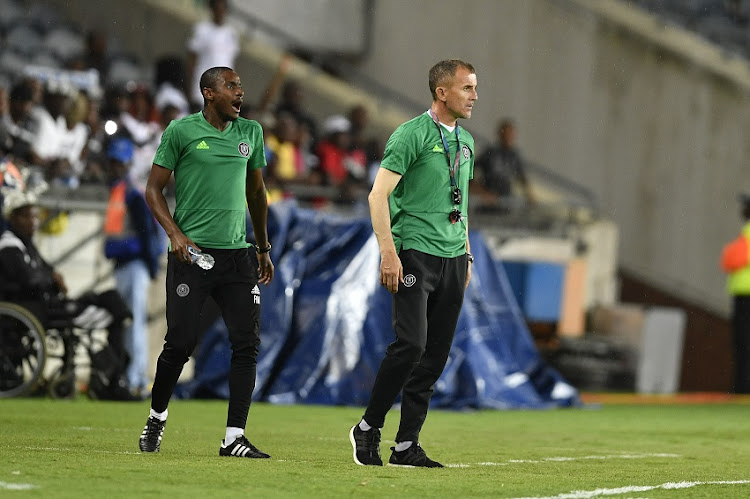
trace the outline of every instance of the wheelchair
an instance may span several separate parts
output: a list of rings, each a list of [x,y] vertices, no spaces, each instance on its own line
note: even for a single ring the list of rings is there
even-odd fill
[[[106,342],[105,338],[98,338],[94,331],[77,328],[69,321],[50,321],[45,329],[40,320],[27,308],[11,302],[0,301],[0,398],[49,395],[54,398],[73,398],[77,394],[76,379],[76,367],[91,367],[91,360]],[[84,363],[80,362],[82,350],[87,354],[88,361]]]

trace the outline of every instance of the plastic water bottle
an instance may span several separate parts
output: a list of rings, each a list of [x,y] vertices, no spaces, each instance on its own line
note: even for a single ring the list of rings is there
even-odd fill
[[[208,270],[214,267],[215,259],[211,255],[206,253],[200,252],[191,246],[188,246],[188,251],[191,256],[192,262],[196,264],[201,268],[205,270]]]

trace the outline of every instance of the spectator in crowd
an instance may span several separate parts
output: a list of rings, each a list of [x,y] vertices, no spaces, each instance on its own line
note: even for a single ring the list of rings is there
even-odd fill
[[[350,133],[351,137],[351,148],[366,151],[368,147],[369,140],[366,134],[367,128],[369,124],[369,114],[366,107],[360,104],[351,108],[347,116],[351,125]]]
[[[298,145],[299,127],[294,117],[287,113],[281,113],[277,118],[276,125],[272,133],[268,135],[265,144],[273,153],[275,160],[268,168],[267,183],[270,189],[276,188],[284,192],[284,186],[290,183],[301,183],[305,181],[307,174],[302,153]]]
[[[161,139],[163,132],[172,120],[178,119],[180,111],[173,105],[168,103],[158,110],[159,120],[158,127],[150,140],[140,146],[135,148],[134,155],[130,170],[130,180],[139,189],[144,191],[151,168],[152,161]]]
[[[194,26],[192,36],[187,42],[188,54],[188,75],[190,75],[190,85],[187,90],[193,112],[203,108],[203,99],[199,83],[200,78],[203,72],[212,67],[234,67],[235,60],[240,50],[240,41],[239,36],[235,28],[226,22],[228,7],[227,0],[209,0],[209,5],[211,12],[211,19],[199,22]]]
[[[161,112],[166,106],[171,106],[177,109],[176,118],[178,119],[186,115],[190,112],[190,105],[184,91],[186,84],[186,72],[183,63],[179,58],[168,56],[158,60],[156,64],[156,92],[154,96],[154,106]]]
[[[86,37],[86,42],[82,69],[95,69],[99,72],[100,81],[104,82],[108,82],[108,73],[110,61],[108,50],[108,33],[100,29],[94,29],[87,32]]]
[[[67,122],[65,118],[68,108],[71,104],[71,99],[75,94],[75,90],[69,83],[50,80],[45,83],[43,105],[33,107],[32,116],[35,121],[36,133],[32,147],[31,161],[42,167],[48,181],[72,187],[77,185],[72,166],[63,147],[68,130]]]
[[[323,177],[323,184],[339,187],[341,194],[341,202],[351,202],[356,199],[356,188],[365,186],[367,180],[366,161],[365,151],[351,148],[351,125],[349,120],[341,115],[332,115],[325,120],[323,127],[324,136],[318,143],[316,147],[316,153],[319,159],[319,170]]]
[[[733,299],[732,310],[732,340],[734,359],[733,389],[735,393],[750,394],[750,244],[750,194],[742,194],[739,199],[741,208],[740,212],[743,223],[739,236],[724,246],[721,256],[721,267],[727,275],[727,288]]]
[[[516,190],[521,189],[526,203],[530,205],[535,204],[535,197],[527,177],[522,157],[516,145],[516,126],[512,120],[506,118],[499,122],[497,128],[497,142],[478,157],[476,163],[477,181],[473,183],[473,191],[477,194],[487,203],[493,205],[500,204],[501,208],[507,207],[511,202]]]
[[[299,125],[307,128],[307,132],[311,138],[313,146],[318,142],[318,129],[317,122],[305,107],[305,96],[303,88],[297,80],[289,80],[283,86],[280,100],[275,109],[276,114],[287,113],[291,114],[295,118]]]
[[[72,187],[77,187],[80,183],[79,179],[85,168],[88,141],[90,133],[90,129],[85,122],[88,115],[89,100],[83,92],[74,91],[71,95],[70,101],[64,115],[66,127],[60,142],[60,157],[70,165],[70,173],[66,183]]]
[[[107,364],[96,363],[97,369],[92,373],[88,394],[99,399],[133,400],[128,387],[125,370],[128,360],[127,354],[123,347],[123,334],[125,323],[131,316],[130,311],[118,293],[112,290],[101,293],[87,293],[77,298],[70,298],[63,276],[42,257],[33,241],[35,233],[39,225],[36,197],[19,189],[4,192],[3,212],[9,226],[0,237],[0,292],[3,300],[19,304],[30,310],[47,329],[54,323],[65,321],[84,329],[108,329],[108,346],[106,351]]]
[[[25,82],[19,82],[11,88],[7,110],[0,117],[0,126],[9,139],[4,141],[4,146],[6,153],[11,155],[17,161],[27,163],[32,162],[32,148],[36,135],[36,123],[32,116],[33,104],[33,89]]]
[[[117,289],[131,309],[133,320],[125,332],[125,346],[130,358],[127,373],[130,390],[140,398],[147,392],[148,332],[147,309],[150,283],[158,273],[164,248],[163,233],[157,226],[143,195],[129,180],[128,171],[134,155],[135,147],[130,139],[122,137],[112,140],[107,150],[110,195],[105,218],[104,232],[105,236],[104,255],[114,261],[114,273]]]

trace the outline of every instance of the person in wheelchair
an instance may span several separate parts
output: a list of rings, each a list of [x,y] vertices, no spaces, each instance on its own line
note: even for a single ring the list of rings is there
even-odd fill
[[[114,289],[100,293],[88,292],[76,298],[70,298],[62,275],[43,259],[33,241],[33,237],[39,225],[38,211],[35,196],[19,191],[6,193],[3,203],[3,213],[8,225],[0,237],[0,299],[23,306],[37,317],[45,329],[76,328],[86,330],[106,329],[108,333],[107,346],[92,355],[91,364],[91,376],[88,389],[92,398],[112,400],[135,400],[129,389],[125,373],[129,360],[123,345],[123,335],[125,324],[131,317],[131,312],[121,296]]]

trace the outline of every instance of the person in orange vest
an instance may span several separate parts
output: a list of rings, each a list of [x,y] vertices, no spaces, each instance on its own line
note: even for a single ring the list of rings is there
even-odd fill
[[[744,224],[738,237],[724,246],[721,256],[721,268],[728,275],[727,286],[729,292],[733,297],[732,320],[732,336],[734,355],[734,368],[733,389],[735,393],[750,393],[750,194],[743,194],[738,197],[741,204],[741,214]]]
[[[110,185],[110,195],[105,218],[105,256],[114,261],[114,275],[117,289],[132,310],[133,319],[125,334],[125,346],[131,358],[126,372],[131,390],[136,396],[143,397],[147,396],[149,380],[146,374],[148,366],[148,342],[147,305],[151,280],[157,276],[165,246],[165,235],[154,219],[142,193],[131,182],[128,175],[134,152],[134,144],[129,138],[120,137],[112,140],[107,149],[107,172]]]

